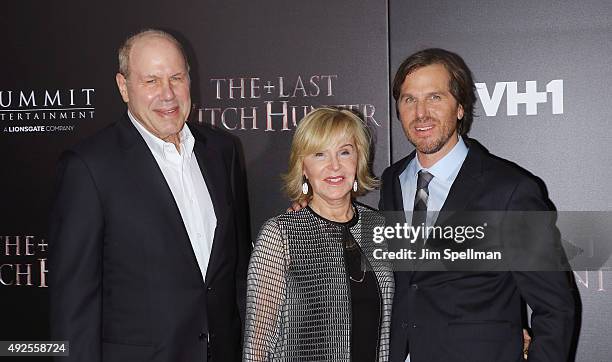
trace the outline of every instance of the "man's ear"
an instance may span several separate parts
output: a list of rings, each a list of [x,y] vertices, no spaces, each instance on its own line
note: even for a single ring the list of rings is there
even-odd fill
[[[458,120],[462,120],[464,115],[464,110],[462,106],[460,105],[459,105],[457,113],[457,118]]]
[[[129,98],[127,88],[127,81],[123,74],[117,72],[116,77],[116,81],[119,91],[124,102],[127,103],[129,102]]]

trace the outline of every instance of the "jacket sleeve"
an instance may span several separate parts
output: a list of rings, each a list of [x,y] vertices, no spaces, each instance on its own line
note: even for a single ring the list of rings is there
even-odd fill
[[[385,193],[389,186],[390,188],[391,186],[391,180],[389,176],[388,177],[389,172],[389,168],[386,168],[383,172],[381,179],[379,198],[378,210],[383,211],[387,211],[385,203]]]
[[[102,277],[101,270],[104,221],[102,208],[94,180],[85,162],[73,152],[66,152],[62,156],[59,163],[54,205],[50,216],[49,239],[49,260],[50,324],[52,340],[65,340],[69,342],[70,356],[61,361],[86,361],[95,362],[101,360],[101,295]]]
[[[527,235],[533,236],[522,243],[528,253],[535,255],[543,264],[541,269],[535,262],[530,264],[528,269],[533,271],[514,271],[513,275],[522,296],[533,312],[531,316],[531,326],[533,333],[533,339],[529,349],[529,361],[564,361],[568,360],[573,334],[575,314],[575,286],[571,281],[570,272],[561,271],[562,257],[562,250],[558,244],[559,234],[546,199],[536,183],[530,179],[525,179],[518,184],[512,196],[507,210],[534,211],[549,211],[549,213],[534,213],[534,218],[538,215],[545,215],[541,220],[526,222]],[[557,264],[557,271],[552,271],[551,266]],[[534,256],[527,255],[524,257],[529,258]]]
[[[282,309],[286,296],[286,275],[288,262],[281,231],[276,222],[272,219],[263,226],[256,242],[248,269],[247,288],[247,310],[243,361],[267,361],[271,359],[281,331],[281,319]]]
[[[235,139],[232,155],[231,175],[233,190],[236,227],[237,258],[235,272],[236,290],[237,304],[242,326],[244,328],[245,314],[246,278],[248,265],[252,247],[251,245],[250,222],[246,173],[239,143]]]

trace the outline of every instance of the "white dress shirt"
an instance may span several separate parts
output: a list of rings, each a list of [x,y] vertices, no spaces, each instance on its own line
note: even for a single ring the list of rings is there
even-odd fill
[[[209,191],[203,177],[193,150],[194,148],[195,140],[189,128],[185,124],[179,134],[181,152],[179,153],[173,143],[166,142],[154,135],[136,120],[128,110],[128,116],[145,141],[153,155],[173,195],[179,210],[204,281],[205,279],[213,242],[217,221]]]

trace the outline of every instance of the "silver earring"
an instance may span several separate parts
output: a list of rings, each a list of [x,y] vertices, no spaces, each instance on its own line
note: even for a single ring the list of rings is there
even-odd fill
[[[353,192],[357,192],[358,188],[358,184],[357,180],[354,180],[353,185]]]
[[[305,177],[303,177],[302,192],[305,195],[307,195],[309,191],[309,187],[307,181]]]

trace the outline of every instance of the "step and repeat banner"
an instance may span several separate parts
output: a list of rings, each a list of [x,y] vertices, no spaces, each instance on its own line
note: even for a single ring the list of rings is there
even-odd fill
[[[375,137],[374,172],[379,175],[389,163],[388,38],[387,3],[378,1],[329,1],[290,2],[279,0],[261,2],[204,0],[169,2],[154,1],[58,2],[22,1],[5,4],[0,15],[0,29],[6,40],[0,61],[0,151],[3,171],[0,180],[0,200],[4,206],[0,219],[0,306],[1,316],[0,340],[48,340],[48,275],[54,271],[48,268],[47,221],[53,193],[56,163],[62,150],[114,122],[127,111],[116,87],[117,49],[128,35],[145,28],[161,28],[175,35],[185,46],[190,60],[194,109],[189,122],[213,125],[240,138],[247,168],[252,234],[256,235],[264,220],[283,212],[290,204],[281,190],[281,174],[286,171],[290,144],[297,122],[314,107],[325,105],[344,106],[360,112]],[[379,197],[376,191],[362,200],[375,206]]]
[[[392,70],[396,69],[407,55],[424,48],[441,47],[460,54],[473,72],[477,90],[476,116],[470,134],[494,154],[514,162],[530,171],[545,182],[551,199],[559,211],[612,211],[612,195],[609,191],[612,170],[608,155],[612,152],[609,93],[608,84],[612,79],[612,70],[607,61],[612,55],[612,43],[609,38],[612,31],[612,3],[605,1],[489,1],[459,1],[445,0],[430,2],[391,0],[389,4],[390,24],[390,62]],[[582,320],[576,361],[608,361],[612,359],[612,346],[609,342],[609,331],[612,327],[612,271],[607,270],[574,271],[582,302]],[[571,230],[562,230],[565,243],[579,245],[582,253],[596,255],[598,247],[610,245],[609,232],[599,234],[604,240],[580,240],[592,236],[593,231],[571,236]],[[414,149],[405,141],[399,122],[392,112],[392,163]]]
[[[473,71],[478,85],[477,115],[471,134],[493,153],[518,163],[546,181],[551,198],[560,211],[611,210],[612,197],[605,187],[612,174],[607,157],[612,126],[606,111],[610,108],[604,88],[612,73],[605,61],[612,55],[612,47],[606,35],[612,33],[611,7],[606,1],[584,3],[475,1],[311,1],[307,2],[272,0],[254,2],[201,0],[171,2],[143,1],[85,3],[73,0],[56,3],[29,0],[4,4],[0,19],[0,30],[4,36],[0,72],[0,156],[2,160],[0,234],[0,340],[48,340],[48,265],[47,220],[53,192],[56,161],[63,150],[117,120],[126,110],[116,87],[117,48],[129,34],[151,26],[169,31],[185,44],[191,65],[193,110],[189,122],[211,124],[240,138],[247,169],[252,235],[256,235],[263,221],[285,210],[289,202],[282,192],[280,175],[286,170],[291,138],[297,123],[313,107],[328,105],[349,107],[360,112],[375,138],[373,169],[375,174],[412,151],[396,118],[390,94],[390,79],[405,56],[424,47],[442,47],[461,54]],[[582,326],[576,361],[608,361],[612,350],[605,336],[612,325],[612,275],[602,271],[575,272],[582,299]],[[362,202],[377,206],[377,191],[363,197]]]

